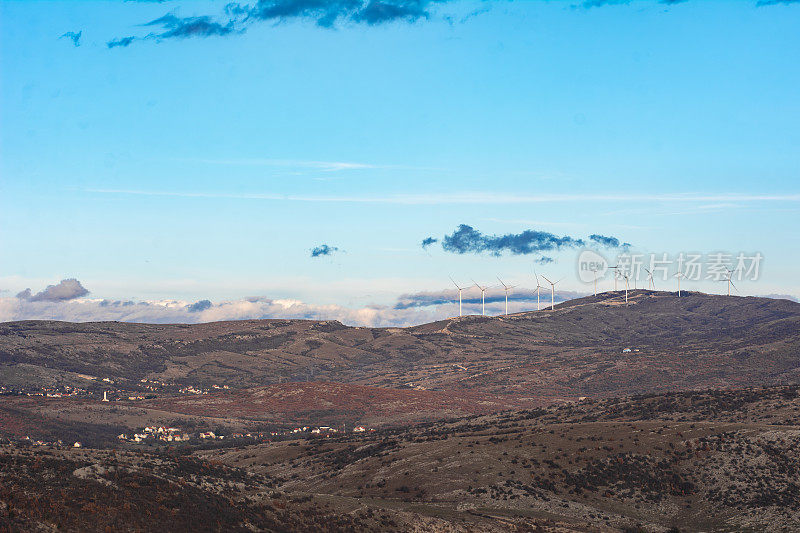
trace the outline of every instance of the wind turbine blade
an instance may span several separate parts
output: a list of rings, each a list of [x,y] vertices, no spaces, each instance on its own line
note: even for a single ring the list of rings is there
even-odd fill
[[[563,276],[562,278],[555,282],[554,285],[565,279]]]
[[[552,283],[547,277],[543,275],[543,277],[548,283],[552,284]]]
[[[461,287],[454,281],[452,277],[448,276],[449,278],[459,291],[460,289],[461,291]]]
[[[729,282],[733,287],[736,291],[738,294],[738,289],[735,285],[730,279]]]

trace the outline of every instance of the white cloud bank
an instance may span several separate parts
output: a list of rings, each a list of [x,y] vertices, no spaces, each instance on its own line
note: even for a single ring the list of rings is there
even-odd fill
[[[335,305],[314,305],[294,300],[276,300],[265,298],[258,298],[202,304],[174,300],[162,301],[115,301],[79,298],[66,301],[35,301],[12,297],[0,298],[0,321],[37,320],[55,320],[75,322],[106,321],[157,323],[197,323],[230,320],[284,318],[323,320],[337,320],[348,325],[371,326],[399,326],[423,323],[447,316],[444,306],[430,310],[411,309],[397,310],[390,307],[373,306],[356,309],[351,309]]]
[[[216,321],[277,318],[284,319],[336,320],[348,325],[377,327],[406,326],[426,323],[454,316],[458,313],[458,303],[445,303],[437,305],[399,309],[389,306],[370,306],[354,309],[333,305],[315,305],[295,300],[254,298],[196,305],[200,303],[175,300],[149,301],[115,301],[79,298],[67,301],[34,301],[13,297],[0,298],[0,322],[27,320],[54,320],[76,322],[109,321],[152,323],[200,323]],[[536,309],[536,302],[509,301],[509,313]],[[486,303],[487,315],[500,315],[504,310],[504,304],[498,302]],[[480,303],[464,303],[464,314],[481,314]]]
[[[379,327],[416,325],[455,316],[458,312],[457,293],[453,290],[430,293],[402,295],[394,306],[370,305],[356,309],[333,305],[310,304],[298,300],[255,297],[238,300],[215,302],[204,300],[193,302],[178,300],[133,301],[86,298],[87,291],[76,279],[68,279],[32,296],[29,289],[13,297],[0,297],[0,322],[27,320],[54,320],[74,322],[109,321],[155,323],[197,323],[232,320],[281,318],[286,319],[336,320],[348,325]],[[534,291],[519,291],[509,299],[509,313],[536,309],[536,297]],[[505,311],[504,297],[491,290],[486,299],[486,315],[498,315]],[[480,298],[464,296],[463,314],[481,314]],[[581,294],[560,291],[555,295],[558,302]],[[542,293],[542,309],[546,306],[550,294]]]

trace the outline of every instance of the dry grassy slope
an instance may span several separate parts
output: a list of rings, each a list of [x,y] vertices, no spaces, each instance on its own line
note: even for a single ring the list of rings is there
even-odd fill
[[[796,386],[782,388],[684,393],[577,403],[530,411],[471,417],[456,421],[434,423],[370,436],[275,443],[238,449],[197,452],[200,457],[283,479],[280,486],[284,491],[325,495],[342,506],[359,505],[412,509],[421,514],[494,517],[499,528],[509,526],[503,520],[517,521],[549,519],[582,531],[607,531],[629,528],[633,531],[663,531],[675,525],[682,531],[797,531],[800,526],[800,391]]]
[[[274,490],[281,480],[188,457],[129,452],[40,448],[33,450],[11,446],[0,446],[0,531],[20,532],[37,531],[106,531],[129,532],[155,531],[240,532],[265,531],[269,532],[410,531],[420,525],[431,531],[464,531],[460,528],[450,528],[448,522],[410,512],[353,507],[348,509],[330,507],[324,498],[293,497]],[[480,530],[489,530],[492,523],[478,524]]]
[[[350,328],[337,323],[296,320],[254,320],[191,325],[165,325],[31,321],[0,324],[0,383],[80,381],[76,373],[133,379],[148,377],[201,385],[226,384],[236,387],[260,386],[283,381],[334,381],[386,387],[420,386],[445,390],[475,389],[490,393],[526,396],[607,396],[650,391],[752,385],[800,381],[800,304],[784,300],[718,296],[690,293],[679,299],[672,293],[632,290],[627,307],[621,292],[611,292],[559,304],[554,311],[530,312],[504,317],[464,317],[408,328]],[[641,351],[622,355],[624,347],[636,348]]]
[[[278,424],[297,424],[332,425],[345,423],[349,426],[357,424],[373,427],[395,425],[461,416],[535,407],[552,403],[553,399],[546,398],[522,400],[502,395],[490,395],[467,391],[437,391],[382,388],[338,383],[311,382],[282,384],[265,387],[224,391],[202,396],[189,395],[129,403],[130,407],[153,409],[180,415],[235,417],[245,420],[270,422]]]
[[[188,457],[173,451],[66,449],[0,445],[0,525],[14,531],[53,530],[80,531],[147,531],[155,529],[321,531],[584,531],[665,532],[674,525],[682,531],[798,531],[800,519],[800,386],[759,389],[688,392],[586,401],[529,410],[440,421],[364,434],[201,450]]]

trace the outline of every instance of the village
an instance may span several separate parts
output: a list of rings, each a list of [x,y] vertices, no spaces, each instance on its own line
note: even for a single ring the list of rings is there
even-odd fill
[[[322,426],[314,427],[310,426],[296,427],[291,429],[266,432],[249,432],[243,433],[237,432],[226,435],[220,432],[216,433],[212,430],[191,432],[178,427],[148,426],[135,433],[118,435],[117,440],[134,443],[173,443],[203,440],[238,440],[249,439],[258,441],[279,440],[286,438],[321,437],[325,437],[347,432],[344,428],[340,429],[328,426]],[[352,428],[349,433],[362,433],[375,430],[360,425]]]
[[[57,398],[72,398],[101,399],[105,401],[135,401],[155,398],[160,394],[206,395],[212,392],[228,390],[230,386],[214,384],[206,387],[191,384],[183,385],[156,380],[146,379],[134,381],[117,378],[88,376],[82,374],[78,376],[87,381],[86,385],[82,386],[63,384],[33,387],[25,386],[0,386],[0,395]]]
[[[357,434],[376,431],[359,424],[348,431],[344,428],[340,429],[328,426],[305,426],[267,432],[237,432],[226,434],[221,430],[192,431],[176,427],[154,426],[148,426],[131,433],[122,433],[117,436],[118,441],[133,444],[150,444],[154,445],[212,441],[224,441],[242,443],[248,441],[259,442],[308,438],[322,438],[349,433]],[[29,446],[63,448],[81,448],[85,446],[79,440],[71,444],[62,440],[49,441],[25,436],[19,439],[2,439],[0,442],[24,444]]]

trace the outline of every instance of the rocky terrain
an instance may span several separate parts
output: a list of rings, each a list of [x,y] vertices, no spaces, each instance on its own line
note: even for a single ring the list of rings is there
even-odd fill
[[[783,300],[640,291],[631,291],[629,306],[620,291],[566,302],[554,309],[497,317],[467,316],[409,328],[350,328],[335,322],[267,320],[181,325],[28,321],[0,325],[0,531],[146,531],[164,527],[208,531],[266,530],[273,531],[797,531],[800,521],[800,304]]]
[[[388,429],[360,435],[349,434],[209,449],[167,448],[158,451],[37,448],[17,444],[0,447],[0,520],[8,530],[150,530],[167,525],[201,531],[273,530],[390,531],[797,531],[800,520],[800,386],[678,393],[577,402],[544,408],[474,416]]]
[[[389,388],[420,388],[440,390],[476,390],[493,393],[550,397],[607,396],[696,388],[743,386],[800,382],[800,304],[786,300],[685,293],[679,299],[674,293],[641,290],[631,291],[628,306],[621,291],[560,303],[556,308],[497,317],[467,316],[409,328],[349,328],[339,323],[298,320],[255,320],[188,325],[30,321],[0,324],[0,385],[23,387],[68,384],[83,386],[94,377],[134,384],[144,379],[201,387],[226,385],[237,388],[260,387],[284,382],[325,381]]]

